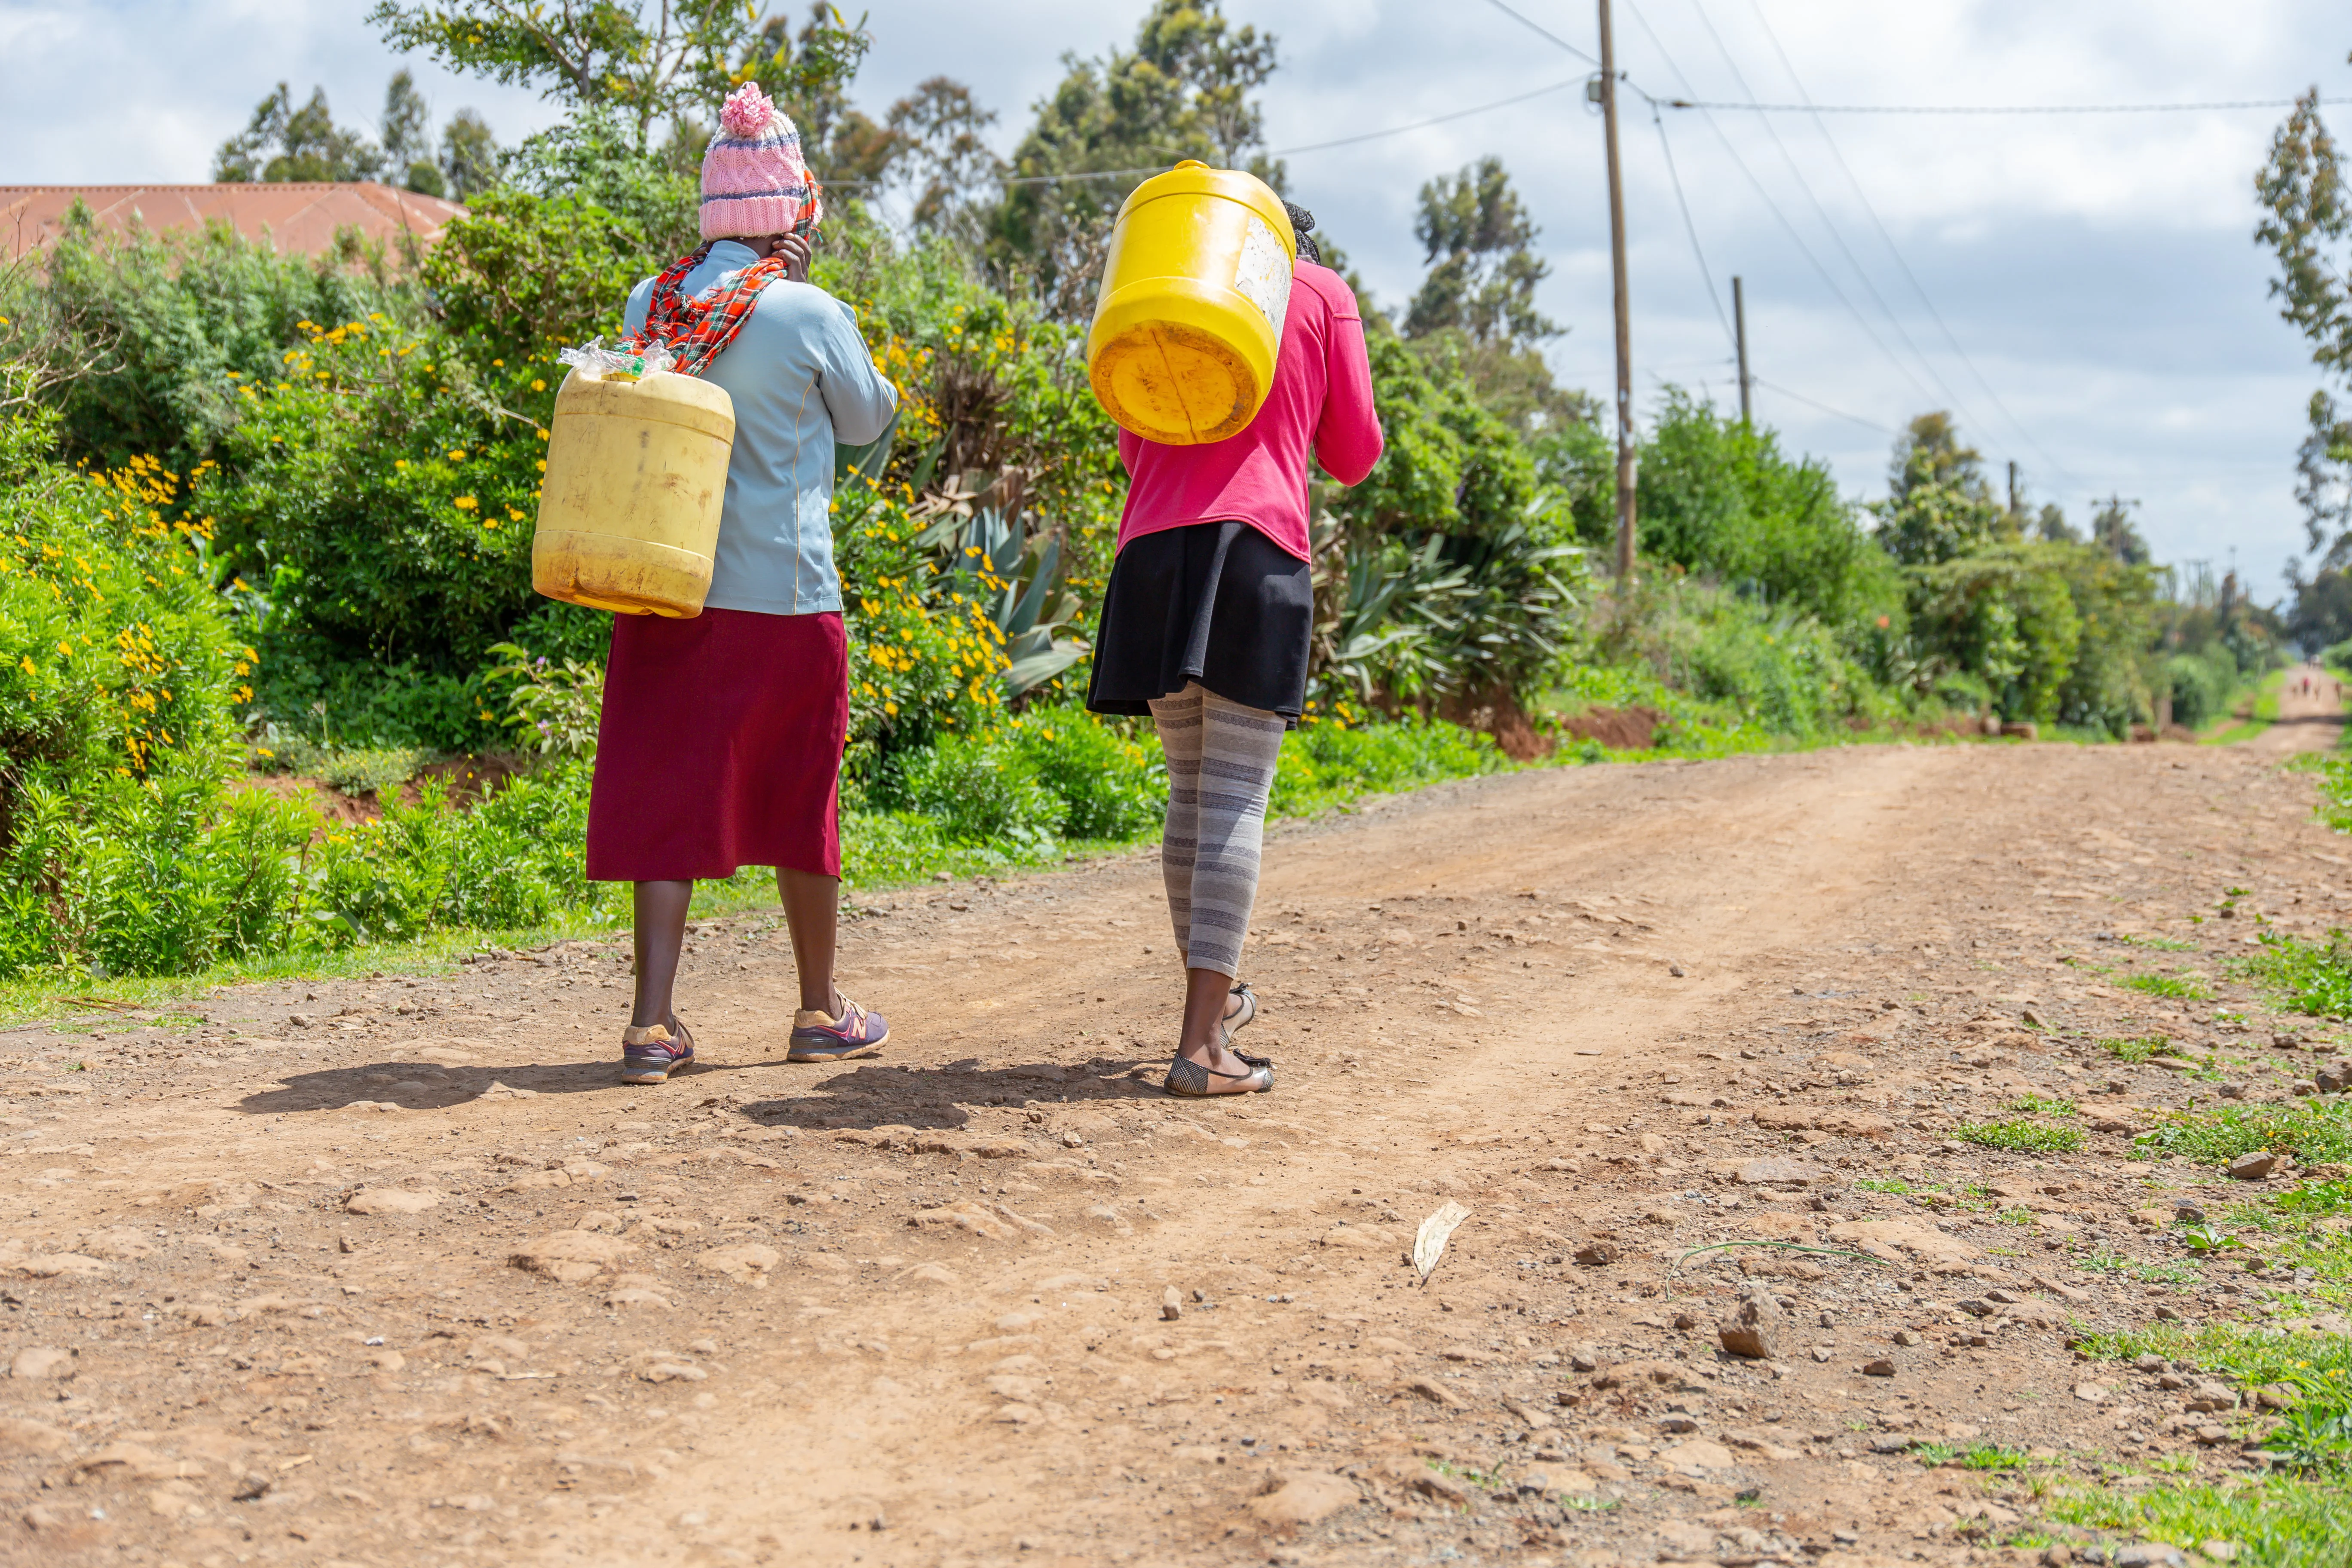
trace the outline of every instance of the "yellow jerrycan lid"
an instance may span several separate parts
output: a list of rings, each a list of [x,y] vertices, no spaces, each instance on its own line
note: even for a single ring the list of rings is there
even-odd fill
[[[1255,416],[1271,386],[1297,256],[1297,238],[1283,202],[1264,182],[1244,171],[1214,169],[1190,159],[1139,184],[1123,204],[1114,226],[1087,351],[1090,385],[1108,414],[1124,429],[1161,445],[1216,442],[1237,433]]]

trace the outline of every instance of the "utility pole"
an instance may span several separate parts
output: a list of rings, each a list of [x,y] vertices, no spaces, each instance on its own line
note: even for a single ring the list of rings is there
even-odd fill
[[[1616,480],[1617,542],[1615,572],[1621,583],[1630,584],[1633,569],[1635,513],[1630,313],[1622,184],[1620,160],[1617,108],[1617,74],[1614,68],[1611,0],[1598,0],[1601,62],[1601,100],[1604,121],[1613,277],[1618,437]]]
[[[2019,464],[2012,458],[2007,463],[2008,483],[2008,510],[2013,517],[2020,513]]]
[[[1743,424],[1752,424],[1752,379],[1750,375],[1745,320],[1742,279],[1735,274],[1731,281],[1734,309],[1734,322],[1738,362],[1740,415]]]

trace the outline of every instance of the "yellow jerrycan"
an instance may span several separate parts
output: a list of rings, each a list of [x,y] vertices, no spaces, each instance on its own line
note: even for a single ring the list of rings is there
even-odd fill
[[[684,619],[699,616],[711,579],[735,423],[730,394],[698,377],[667,373],[636,376],[574,368],[559,390],[551,422],[532,560],[533,588],[543,595],[598,609]]]
[[[1169,446],[1215,442],[1238,433],[1255,417],[1268,394],[1282,337],[1297,250],[1296,236],[1281,199],[1255,175],[1187,161],[1140,184],[1124,203],[1115,222],[1087,348],[1089,384],[1113,421],[1137,436]]]

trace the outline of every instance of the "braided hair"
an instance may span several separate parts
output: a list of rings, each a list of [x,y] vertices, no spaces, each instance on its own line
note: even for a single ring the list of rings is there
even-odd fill
[[[1310,211],[1286,200],[1284,205],[1294,228],[1297,243],[1297,253],[1299,259],[1319,264],[1321,260],[1319,247],[1310,237],[1317,222]]]

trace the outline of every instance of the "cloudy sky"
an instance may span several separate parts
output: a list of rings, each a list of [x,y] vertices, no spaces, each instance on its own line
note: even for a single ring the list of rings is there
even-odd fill
[[[2018,461],[2032,501],[2057,500],[2080,522],[2097,495],[2134,499],[2160,558],[2240,564],[2258,594],[2279,591],[2284,560],[2302,546],[2292,463],[2315,371],[2268,301],[2249,182],[2283,110],[2034,116],[1822,115],[1664,110],[1662,129],[1630,94],[1624,131],[1637,385],[1645,403],[1668,381],[1735,400],[1727,329],[1730,276],[1744,276],[1759,413],[1794,448],[1827,458],[1852,496],[1881,494],[1893,430],[1915,412],[1949,406],[1994,466]],[[2352,16],[2318,0],[2258,0],[2221,7],[2176,0],[2072,0],[2059,7],[1977,0],[1618,0],[1618,57],[1638,88],[1659,99],[1887,106],[2169,103],[2284,99],[2310,86],[2352,99]],[[1226,0],[1229,15],[1277,35],[1283,65],[1263,99],[1276,151],[1404,125],[1566,82],[1565,89],[1412,132],[1289,157],[1293,185],[1387,304],[1408,297],[1422,268],[1410,221],[1420,183],[1488,153],[1503,156],[1545,230],[1544,309],[1570,330],[1550,351],[1562,379],[1605,395],[1611,383],[1609,268],[1601,129],[1576,86],[1591,68],[1485,0]],[[372,121],[394,59],[365,26],[366,0],[0,0],[0,46],[12,89],[0,102],[0,184],[204,180],[214,150],[278,79],[324,86],[342,120]],[[872,0],[877,46],[856,91],[875,110],[934,73],[960,77],[1000,113],[1005,146],[1062,71],[1059,56],[1129,42],[1146,0]],[[529,93],[450,78],[413,61],[440,112],[474,106],[510,142],[551,118]],[[1512,0],[1513,8],[1578,49],[1597,48],[1590,0]],[[1668,176],[1668,145],[1687,201],[1696,249]]]

